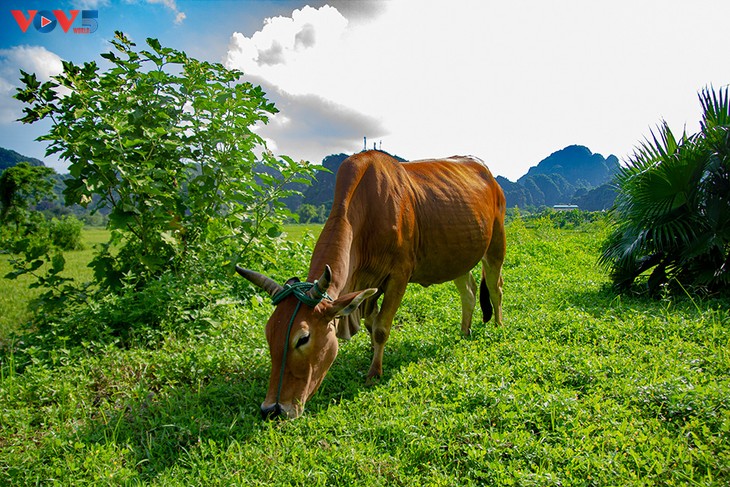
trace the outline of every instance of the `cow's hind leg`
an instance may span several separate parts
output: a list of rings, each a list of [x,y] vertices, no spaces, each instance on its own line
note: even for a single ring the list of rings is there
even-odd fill
[[[407,279],[400,279],[390,278],[386,285],[380,310],[370,323],[371,340],[373,348],[373,357],[370,369],[367,376],[367,382],[372,383],[374,379],[378,378],[382,376],[382,366],[385,343],[387,342],[390,332],[392,321],[405,293],[407,283]]]
[[[491,314],[487,311],[493,309],[495,321],[497,325],[502,325],[502,303],[503,287],[502,268],[506,251],[506,240],[503,226],[496,222],[494,230],[487,252],[482,260],[482,278],[480,302],[482,304],[483,316],[485,322],[489,321]]]
[[[464,336],[469,336],[471,333],[471,323],[476,301],[476,283],[470,271],[468,273],[455,279],[454,282],[460,295],[461,301],[462,312],[461,331]]]

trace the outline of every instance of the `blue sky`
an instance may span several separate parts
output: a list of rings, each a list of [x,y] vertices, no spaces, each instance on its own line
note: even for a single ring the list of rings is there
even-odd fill
[[[78,63],[99,60],[115,30],[121,30],[140,45],[149,36],[200,59],[218,62],[243,70],[251,81],[261,84],[282,112],[260,131],[275,152],[317,162],[330,153],[360,151],[364,136],[389,151],[410,159],[473,153],[485,160],[494,172],[514,180],[547,155],[570,144],[582,144],[597,152],[625,159],[648,132],[665,118],[676,131],[696,131],[699,114],[698,91],[707,85],[724,86],[730,83],[730,64],[725,60],[727,41],[723,20],[730,17],[730,3],[725,0],[619,0],[608,2],[519,0],[513,1],[473,0],[320,0],[314,1],[256,0],[3,0],[0,9],[0,146],[43,159],[45,146],[34,141],[48,126],[18,124],[21,105],[11,98],[21,69],[36,72],[42,80],[59,72],[62,59]],[[72,9],[98,10],[98,31],[88,35],[63,32],[59,25],[50,33],[40,33],[32,26],[23,34],[10,11],[58,10],[68,13]],[[46,163],[63,171],[63,162],[48,158]],[[81,14],[72,27],[81,27]]]
[[[99,59],[98,54],[108,49],[107,40],[111,38],[116,30],[120,30],[137,41],[142,41],[148,37],[158,38],[165,44],[174,45],[194,56],[219,61],[223,58],[231,33],[235,31],[252,32],[260,28],[264,18],[281,14],[290,14],[296,8],[303,6],[307,2],[273,1],[257,0],[253,1],[231,0],[173,0],[156,2],[147,0],[3,0],[0,12],[0,49],[7,49],[20,45],[39,45],[51,50],[63,58],[78,62]],[[92,35],[76,35],[65,33],[59,25],[51,33],[40,33],[32,26],[23,34],[10,12],[15,9],[20,10],[27,14],[27,10],[63,10],[66,14],[72,9],[99,11],[98,30]],[[81,24],[79,15],[73,26],[78,28]],[[185,15],[180,19],[176,18],[181,14]]]

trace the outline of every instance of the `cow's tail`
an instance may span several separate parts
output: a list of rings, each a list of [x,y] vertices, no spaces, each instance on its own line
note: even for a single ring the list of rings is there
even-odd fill
[[[493,313],[493,308],[491,302],[488,288],[486,284],[484,273],[483,272],[480,288],[479,298],[483,316],[483,322],[488,323],[492,317]]]

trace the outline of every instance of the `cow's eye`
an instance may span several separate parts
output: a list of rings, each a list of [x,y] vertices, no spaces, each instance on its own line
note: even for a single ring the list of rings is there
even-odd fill
[[[297,342],[296,344],[296,348],[298,348],[303,346],[309,342],[310,336],[311,335],[307,334],[299,337]]]

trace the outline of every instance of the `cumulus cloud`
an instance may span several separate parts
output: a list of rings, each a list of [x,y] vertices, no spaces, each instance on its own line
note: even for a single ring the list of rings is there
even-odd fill
[[[8,78],[14,76],[16,79],[20,77],[19,70],[21,69],[27,72],[35,73],[41,81],[48,81],[53,76],[62,72],[62,60],[58,55],[41,46],[33,46],[24,45],[6,49],[0,50],[0,74],[4,77]]]
[[[336,151],[352,151],[357,149],[364,135],[375,137],[383,135],[387,132],[379,119],[371,114],[366,114],[338,100],[335,93],[328,92],[327,87],[342,74],[334,62],[341,57],[340,49],[347,34],[348,20],[335,8],[326,5],[318,9],[307,6],[292,13],[291,17],[282,16],[266,19],[261,30],[248,37],[238,32],[232,35],[226,60],[226,66],[243,70],[254,82],[262,85],[281,112],[272,119],[269,125],[260,129],[260,134],[268,140],[270,148],[297,158],[318,162],[325,156]]]
[[[483,129],[474,123],[485,110],[483,99],[488,92],[483,63],[485,50],[474,50],[475,45],[484,45],[485,30],[470,8],[481,4],[456,2],[447,9],[428,2],[416,9],[411,3],[394,1],[377,3],[378,10],[366,13],[350,12],[353,23],[334,7],[326,5],[318,9],[307,7],[293,12],[291,16],[267,19],[260,30],[249,36],[239,33],[231,35],[226,64],[263,79],[290,97],[291,103],[281,111],[294,110],[305,119],[318,119],[325,112],[332,122],[319,135],[325,145],[337,133],[339,145],[324,152],[321,156],[343,149],[345,134],[337,131],[335,121],[341,116],[351,129],[348,134],[350,147],[360,149],[362,137],[379,138],[391,133],[400,141],[409,141],[408,151],[386,140],[383,149],[409,157],[449,155],[456,151],[477,152],[474,147],[448,138],[446,133],[464,125],[458,136],[463,139],[484,140]],[[315,105],[303,103],[316,99],[337,108],[314,113]],[[293,136],[294,123],[287,132],[282,126],[276,143]],[[353,119],[360,122],[359,132],[352,123]]]
[[[227,64],[248,71],[257,72],[259,67],[296,64],[306,61],[314,56],[319,57],[323,51],[330,50],[342,36],[349,21],[334,8],[326,5],[318,9],[306,6],[300,10],[294,10],[291,17],[280,16],[266,19],[261,30],[249,37],[237,32],[232,35],[227,56]]]
[[[50,81],[51,77],[61,73],[63,69],[61,57],[41,46],[29,46],[25,45],[0,50],[0,124],[10,123],[22,116],[22,103],[12,98],[16,92],[16,88],[20,86],[20,70],[31,73],[35,73],[40,82]]]
[[[385,12],[388,0],[370,0],[366,1],[360,0],[329,0],[325,3],[335,8],[346,17],[350,20],[369,20],[377,17]]]
[[[18,118],[21,112],[20,103],[12,99],[15,92],[15,87],[3,78],[0,78],[0,126],[12,122]]]

